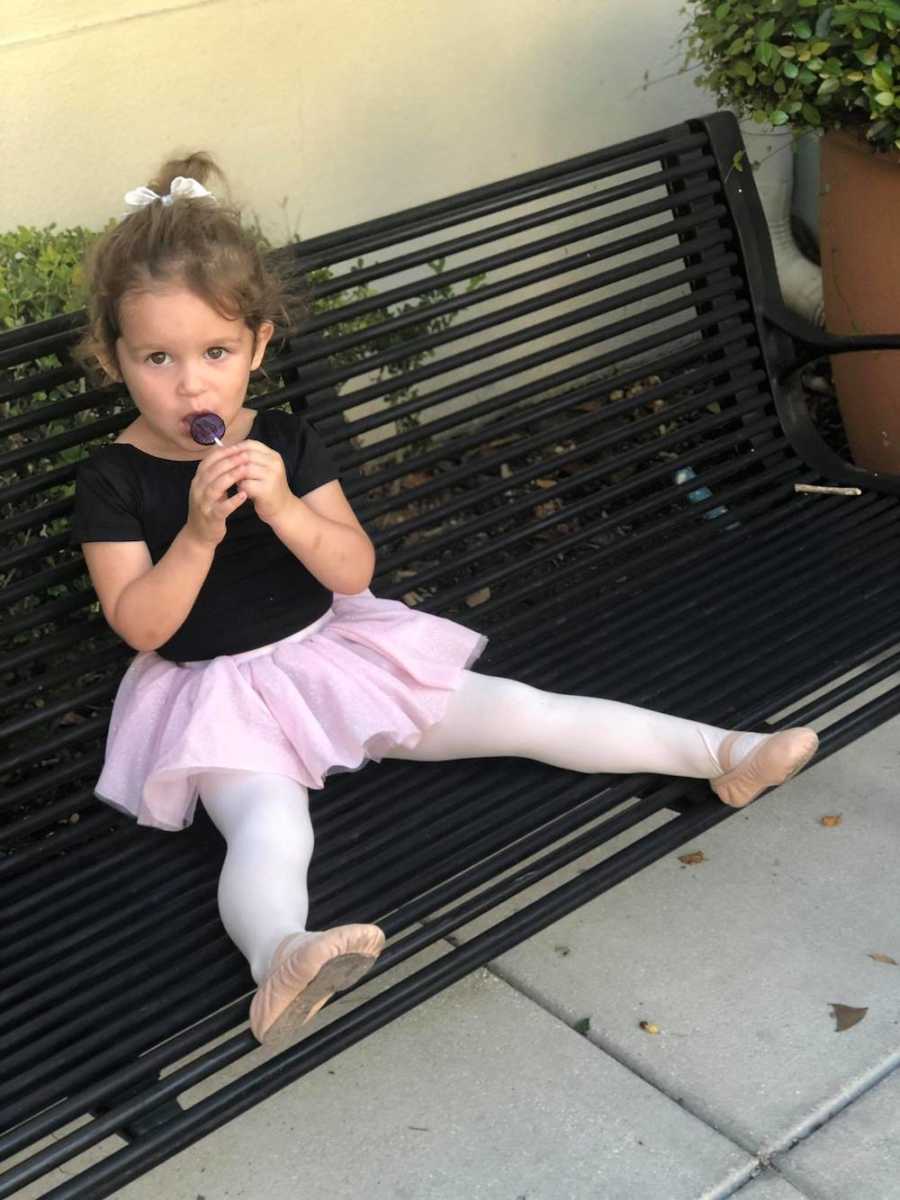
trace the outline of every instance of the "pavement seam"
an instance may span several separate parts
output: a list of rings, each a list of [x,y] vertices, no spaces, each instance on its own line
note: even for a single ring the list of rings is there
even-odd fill
[[[595,1032],[581,1034],[595,1048],[607,1055],[654,1090],[682,1108],[697,1120],[752,1158],[740,1181],[722,1182],[715,1190],[704,1194],[697,1200],[726,1200],[741,1190],[763,1170],[769,1169],[781,1175],[806,1200],[829,1200],[815,1192],[804,1191],[792,1177],[793,1171],[785,1171],[783,1164],[774,1162],[774,1156],[787,1154],[793,1147],[819,1130],[900,1067],[900,1053],[862,1078],[852,1093],[826,1103],[780,1139],[772,1142],[763,1141],[756,1149],[746,1145],[734,1134],[720,1128],[706,1116],[696,1111],[682,1098],[671,1094],[655,1080],[648,1077],[632,1063],[623,1058],[617,1048],[607,1045]],[[483,965],[484,970],[573,1031],[578,1032],[572,1019],[546,998],[507,973],[494,960]],[[463,943],[449,934],[445,939],[455,947]]]
[[[754,1150],[742,1144],[734,1137],[716,1126],[707,1118],[694,1111],[683,1098],[671,1095],[653,1079],[647,1077],[631,1063],[625,1060],[611,1047],[595,1034],[587,1033],[580,1035],[593,1047],[618,1063],[648,1086],[669,1100],[746,1154],[754,1161],[745,1168],[748,1173],[767,1165]],[[575,1027],[575,1023],[545,997],[529,989],[519,981],[504,972],[496,959],[484,964],[482,969],[532,1003],[574,1032],[579,1032]],[[717,1190],[704,1195],[697,1200],[724,1200],[732,1191],[722,1192]],[[464,942],[448,934],[444,939],[456,948]],[[721,1185],[731,1187],[731,1183]]]
[[[727,1200],[731,1197],[739,1196],[741,1192],[751,1183],[759,1179],[765,1174],[774,1175],[781,1179],[797,1192],[798,1196],[805,1200],[828,1200],[818,1192],[814,1193],[802,1189],[772,1164],[768,1164],[757,1172],[735,1190],[722,1197],[721,1200]]]
[[[768,1166],[775,1156],[786,1155],[798,1144],[822,1129],[900,1067],[900,1051],[861,1078],[852,1090],[824,1103],[782,1138],[772,1142],[762,1142],[758,1152],[760,1157]]]
[[[806,1200],[830,1200],[817,1192],[804,1191],[792,1177],[795,1172],[774,1160],[775,1156],[785,1155],[796,1145],[818,1131],[900,1067],[900,1053],[862,1078],[852,1092],[827,1102],[781,1138],[772,1142],[764,1141],[756,1148],[744,1144],[738,1136],[719,1127],[706,1116],[694,1110],[683,1098],[673,1095],[621,1055],[617,1048],[606,1044],[596,1033],[581,1034],[590,1044],[613,1059],[643,1082],[684,1110],[753,1159],[752,1171],[757,1174],[766,1169],[776,1171]],[[571,1019],[545,997],[528,988],[500,968],[496,960],[484,965],[485,970],[575,1032],[575,1026]],[[697,1200],[726,1200],[748,1184],[754,1176],[749,1174],[733,1190],[707,1192]]]

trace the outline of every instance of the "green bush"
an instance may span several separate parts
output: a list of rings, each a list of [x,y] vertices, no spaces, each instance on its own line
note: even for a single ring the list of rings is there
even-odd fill
[[[739,115],[778,126],[789,124],[800,131],[857,127],[876,150],[900,149],[900,0],[850,0],[844,3],[824,3],[817,0],[690,0],[682,11],[690,15],[683,37],[687,47],[685,65],[700,65],[697,84],[713,92],[722,104],[733,107]]]
[[[12,328],[43,320],[65,312],[76,311],[85,305],[80,265],[87,247],[99,234],[80,226],[58,231],[54,223],[44,228],[19,226],[15,232],[0,234],[0,328]]]

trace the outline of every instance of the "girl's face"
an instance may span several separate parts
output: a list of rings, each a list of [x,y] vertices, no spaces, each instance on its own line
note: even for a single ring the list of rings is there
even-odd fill
[[[116,355],[122,378],[142,416],[146,434],[156,448],[196,458],[200,449],[190,436],[190,419],[201,412],[215,412],[228,427],[243,407],[250,375],[260,364],[273,331],[272,323],[264,323],[255,339],[242,318],[233,320],[223,317],[189,289],[179,284],[126,294],[119,307],[120,336],[116,342]]]

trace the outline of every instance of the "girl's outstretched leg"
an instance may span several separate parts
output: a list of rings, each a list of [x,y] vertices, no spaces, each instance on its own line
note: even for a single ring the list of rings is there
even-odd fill
[[[218,886],[219,911],[227,933],[246,957],[259,988],[250,1007],[250,1026],[258,1041],[289,1043],[336,990],[347,988],[371,967],[384,945],[384,934],[373,925],[344,925],[320,933],[306,930],[308,907],[307,874],[314,843],[306,789],[286,776],[245,772],[210,771],[197,776],[202,802],[227,843],[227,851]]]
[[[228,846],[218,885],[219,911],[225,930],[247,959],[253,976],[258,984],[267,976],[276,948],[287,935],[305,930],[308,911],[307,872],[315,844],[306,790],[287,776],[213,770],[197,777],[202,802]]]
[[[811,729],[791,730],[772,735],[727,730],[610,700],[545,692],[518,681],[464,671],[462,685],[451,696],[444,719],[426,731],[413,750],[393,749],[391,757],[431,761],[484,756],[520,756],[588,773],[651,773],[708,779],[722,800],[740,807],[765,788],[784,781],[806,763],[817,748],[817,737]]]

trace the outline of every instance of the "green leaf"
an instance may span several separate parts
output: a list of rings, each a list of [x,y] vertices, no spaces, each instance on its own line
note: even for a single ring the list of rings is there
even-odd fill
[[[773,19],[767,19],[758,25],[756,31],[757,39],[761,42],[766,42],[770,40],[772,34],[775,30],[777,22]]]
[[[796,62],[786,61],[784,64],[783,69],[784,75],[788,78],[793,79],[798,76],[800,69]]]
[[[796,36],[803,39],[807,39],[813,37],[813,31],[808,21],[804,20],[798,20],[793,22],[791,27]],[[774,30],[775,23],[773,20],[772,25]]]
[[[819,40],[812,43],[810,47],[812,54],[817,56],[824,53],[831,48],[831,42]]]
[[[817,92],[817,96],[827,96],[832,94],[837,91],[840,86],[840,79],[833,77],[827,77],[821,84]]]
[[[797,53],[796,47],[789,45],[787,46],[778,46],[777,49],[779,54],[784,58],[791,59],[795,57]]]
[[[776,55],[775,47],[771,43],[765,42],[757,43],[755,50],[755,56],[759,62],[766,66],[770,66]]]
[[[776,109],[771,116],[771,123],[776,126],[781,126],[789,121],[789,117],[788,113],[781,109]]]
[[[886,0],[883,4],[883,10],[887,18],[893,21],[900,21],[900,4],[894,3],[890,0]]]
[[[859,51],[854,51],[855,56],[866,66],[874,66],[878,59],[877,46],[873,45]]]
[[[808,124],[817,127],[821,125],[821,115],[816,107],[809,103],[803,103],[801,112],[804,119]]]
[[[875,14],[863,13],[859,15],[859,23],[864,27],[877,32],[881,32],[881,25],[879,17]]]
[[[874,68],[871,74],[874,85],[881,91],[891,90],[892,85],[892,69],[885,70],[882,63]]]
[[[893,91],[882,91],[874,96],[877,103],[884,107],[890,107],[894,102],[895,97]]]
[[[720,22],[724,20],[730,9],[730,3],[726,0],[726,2],[720,4],[715,11],[715,19]]]
[[[816,37],[825,37],[829,32],[832,23],[833,11],[833,7],[826,7],[820,14],[817,20],[815,31]]]
[[[752,120],[758,124],[764,124],[767,120],[767,115],[764,109],[755,109],[752,113]]]

